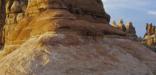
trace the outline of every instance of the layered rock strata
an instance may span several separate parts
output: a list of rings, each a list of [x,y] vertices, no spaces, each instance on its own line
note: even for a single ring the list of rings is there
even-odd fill
[[[13,45],[17,46],[19,45],[32,36],[40,35],[40,34],[51,31],[56,32],[56,33],[61,31],[65,32],[67,31],[76,32],[79,34],[83,35],[102,36],[105,34],[110,34],[125,35],[125,33],[124,32],[113,29],[112,28],[109,24],[110,16],[104,11],[102,3],[100,0],[95,0],[85,1],[85,2],[81,0],[55,0],[8,0],[7,4],[6,5],[6,25],[4,26],[5,34],[5,46],[13,46]]]
[[[0,74],[3,75],[154,75],[156,71],[156,54],[137,42],[128,39],[118,38],[110,38],[104,37],[110,35],[115,35],[119,37],[126,37],[126,32],[116,29],[109,25],[110,16],[104,11],[103,6],[101,0],[8,0],[6,7],[6,22],[4,26],[5,34],[4,33],[5,39],[5,45],[4,49],[0,53]]]

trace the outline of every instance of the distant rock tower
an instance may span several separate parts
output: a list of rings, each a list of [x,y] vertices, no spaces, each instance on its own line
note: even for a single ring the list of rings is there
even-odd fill
[[[144,42],[147,46],[152,47],[152,46],[156,46],[156,26],[155,26],[151,23],[147,23],[146,26],[146,32],[144,36]]]
[[[147,31],[150,36],[153,32],[153,24],[151,23],[149,24],[147,24]]]
[[[111,24],[113,28],[118,29],[126,33],[128,37],[132,39],[137,40],[137,37],[135,27],[134,27],[132,22],[127,22],[127,24],[124,24],[123,20],[121,18],[118,23],[117,25],[115,21],[111,21],[113,22]]]
[[[120,19],[117,26],[118,29],[125,32],[126,30],[126,28],[122,19]]]
[[[127,22],[126,27],[126,31],[129,35],[137,37],[135,36],[137,36],[136,33],[135,27],[134,27],[132,22]]]
[[[111,24],[112,26],[112,27],[116,28],[117,26],[116,22],[114,21],[113,20]]]

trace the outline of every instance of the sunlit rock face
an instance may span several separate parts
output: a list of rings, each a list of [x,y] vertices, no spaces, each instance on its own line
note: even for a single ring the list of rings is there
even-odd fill
[[[154,47],[155,49],[156,43],[156,26],[151,23],[152,24],[148,24],[147,22],[146,27],[146,32],[144,36],[144,44],[145,44],[150,47]]]
[[[101,18],[106,19],[102,21],[105,22],[103,21],[107,22],[106,21],[108,22],[110,20],[110,16],[106,14],[103,8],[103,6],[101,0],[92,0],[88,1],[78,0],[29,0],[28,3],[27,13],[34,13],[46,10],[47,9],[65,9],[77,15],[81,16],[81,18],[84,18],[85,16],[88,17],[86,16],[90,17],[89,16],[93,18]]]
[[[134,27],[132,22],[127,22],[126,27],[126,31],[128,34],[128,36],[135,40],[136,39],[138,39],[136,32],[136,31],[135,27]]]
[[[39,35],[49,31],[58,32],[66,32],[63,30],[75,32],[79,34],[86,35],[94,35],[103,36],[103,34],[116,34],[125,35],[122,31],[114,30],[109,25],[110,16],[107,14],[103,8],[103,4],[102,4],[101,0],[90,0],[88,1],[78,0],[33,0],[8,0],[6,3],[6,23],[4,27],[5,32],[4,37],[5,35],[5,46],[11,46],[11,48],[12,49],[14,49],[12,46],[15,47],[12,45],[18,46],[22,43],[29,38],[33,36]]]
[[[115,21],[112,21],[111,25],[112,27],[117,29],[126,33],[129,38],[134,40],[138,40],[136,32],[135,27],[134,27],[132,22],[127,22],[125,25],[124,22],[121,18],[118,23],[117,25]]]
[[[82,0],[73,0],[75,1],[71,0],[8,0],[6,7],[7,15],[8,15],[8,19],[11,19],[6,23],[10,24],[15,23],[19,21],[23,18],[24,15],[29,16],[37,15],[37,13],[40,13],[48,9],[63,9],[67,10],[76,15],[77,15],[77,18],[79,15],[79,18],[84,18],[88,20],[90,19],[91,20],[97,19],[102,20],[98,22],[109,22],[110,18],[110,16],[106,14],[103,8],[102,2],[99,0],[95,0],[85,1],[85,2]]]
[[[3,75],[154,75],[156,71],[156,63],[155,65],[156,59],[156,53],[152,52],[147,48],[142,45],[127,38],[126,33],[120,30],[112,28],[109,24],[110,16],[105,13],[101,0],[8,0],[5,5],[6,15],[5,23],[4,28],[4,39],[5,39],[3,51],[0,52],[0,74]]]

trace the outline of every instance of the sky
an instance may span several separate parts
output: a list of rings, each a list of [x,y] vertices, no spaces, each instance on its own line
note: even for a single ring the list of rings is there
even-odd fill
[[[110,16],[111,14],[111,20],[115,20],[117,23],[119,19],[123,19],[126,24],[128,21],[132,21],[136,29],[138,37],[139,36],[143,36],[146,30],[145,31],[146,25],[146,23],[154,23],[152,24],[156,25],[156,0],[102,0],[104,4],[104,7],[106,11]]]

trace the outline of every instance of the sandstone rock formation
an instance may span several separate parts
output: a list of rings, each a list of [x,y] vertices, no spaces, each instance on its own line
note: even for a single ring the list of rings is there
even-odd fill
[[[135,27],[134,27],[132,22],[127,22],[126,26],[123,21],[124,20],[119,20],[118,24],[117,25],[115,21],[112,21],[112,24],[111,24],[113,28],[119,29],[120,30],[124,32],[126,32],[126,33],[128,37],[133,37],[131,38],[137,39],[137,35],[136,32]]]
[[[135,27],[134,27],[132,22],[128,22],[126,25],[126,31],[130,36],[137,37]]]
[[[66,35],[67,34],[44,33],[46,34],[43,34],[38,37],[34,37],[30,39],[21,46],[16,50],[7,56],[0,60],[0,71],[2,75],[154,75],[154,72],[156,72],[155,65],[156,65],[155,60],[156,54],[147,48],[142,45],[130,40],[114,38],[114,39],[110,38],[100,39],[94,39],[90,37],[86,38],[82,36],[70,34]],[[121,46],[121,43],[125,43],[123,44]]]
[[[115,21],[112,21],[112,24],[111,24],[113,28],[117,28],[117,25]]]
[[[102,1],[98,1],[92,0],[83,2],[82,0],[75,0],[77,1],[70,0],[66,0],[62,1],[58,0],[10,0],[7,2],[6,9],[6,13],[7,11],[6,18],[6,25],[4,26],[5,34],[5,48],[9,48],[9,52],[10,50],[10,45],[12,50],[13,49],[21,44],[30,38],[30,37],[42,34],[46,32],[53,31],[57,33],[58,32],[62,32],[70,31],[78,33],[76,34],[87,35],[94,35],[103,36],[103,34],[110,34],[125,35],[125,33],[112,28],[109,24],[110,16],[103,10],[103,6],[101,2]],[[18,8],[17,10],[15,9]]]
[[[120,19],[118,23],[118,26],[117,26],[119,30],[124,31],[125,33],[126,29],[126,28],[122,19]]]
[[[6,7],[6,22],[4,26],[5,33],[4,36],[5,39],[3,51],[0,52],[0,74],[3,75],[154,75],[156,71],[156,53],[153,52],[139,43],[131,40],[127,38],[110,38],[104,37],[110,35],[115,35],[119,37],[127,37],[126,32],[116,29],[109,25],[110,16],[104,11],[103,6],[101,0],[8,0]]]
[[[152,23],[148,24],[147,22],[146,27],[146,32],[144,36],[144,42],[146,45],[152,47],[150,46],[155,46],[156,44],[156,25],[155,27]]]

